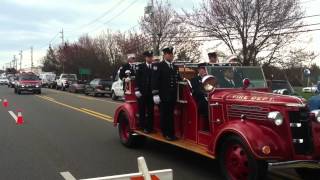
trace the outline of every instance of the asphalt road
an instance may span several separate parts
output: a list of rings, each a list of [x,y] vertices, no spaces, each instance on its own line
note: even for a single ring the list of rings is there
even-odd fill
[[[175,180],[204,180],[221,179],[217,162],[185,150],[161,143],[150,140],[140,149],[129,149],[124,147],[119,141],[117,128],[113,126],[112,122],[114,109],[121,104],[105,97],[97,98],[53,90],[43,89],[40,96],[31,94],[17,95],[13,93],[13,89],[10,89],[5,86],[0,86],[0,100],[8,99],[9,107],[0,106],[0,179],[13,180],[27,179],[38,180],[64,180],[60,172],[69,172],[78,179],[83,178],[89,178],[120,174],[137,172],[137,158],[141,156],[145,157],[149,170],[167,169],[169,168],[173,169]],[[290,171],[270,172],[267,179],[298,179],[295,174]],[[22,125],[16,125],[14,118],[10,115],[8,111],[12,111],[16,114],[21,110],[25,123]]]

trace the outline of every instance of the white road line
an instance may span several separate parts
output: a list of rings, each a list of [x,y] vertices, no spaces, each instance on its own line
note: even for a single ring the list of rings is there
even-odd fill
[[[10,111],[8,111],[11,116],[12,116],[16,123],[17,120],[17,117],[14,112]]]
[[[60,172],[60,175],[66,180],[76,180],[76,179],[70,172],[66,171],[67,172]]]

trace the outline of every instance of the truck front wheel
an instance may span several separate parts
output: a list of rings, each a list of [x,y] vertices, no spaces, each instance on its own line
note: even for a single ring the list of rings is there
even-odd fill
[[[241,138],[237,136],[232,136],[225,138],[219,149],[219,164],[221,168],[223,174],[226,179],[235,180],[233,179],[242,180],[260,180],[265,178],[267,171],[267,163],[264,161],[256,160],[251,153],[245,142]]]
[[[141,146],[143,143],[144,145],[145,137],[137,135],[133,135],[133,134],[130,129],[129,121],[126,115],[122,114],[119,118],[120,118],[119,121],[118,127],[119,135],[121,143],[127,147],[131,148],[139,146]]]
[[[295,169],[298,175],[304,180],[311,180],[317,177],[320,177],[320,170],[318,169],[312,169],[302,168],[298,168],[296,169]]]

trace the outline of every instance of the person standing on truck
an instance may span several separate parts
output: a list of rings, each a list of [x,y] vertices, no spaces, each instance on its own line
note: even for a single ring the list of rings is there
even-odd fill
[[[173,47],[167,47],[162,50],[164,55],[163,56],[164,60],[160,62],[155,66],[154,65],[153,69],[152,91],[154,103],[160,105],[160,119],[162,134],[167,141],[173,141],[177,139],[175,135],[174,128],[174,110],[177,97],[177,89],[178,81],[181,80],[181,77],[178,70],[178,67],[172,64],[174,58],[173,51]]]
[[[135,76],[135,63],[134,65],[135,59],[135,54],[128,54],[127,59],[127,63],[122,65],[120,69],[120,71],[119,78],[124,81],[126,77],[127,78],[131,76]]]
[[[207,95],[206,94],[203,88],[202,80],[207,74],[205,67],[208,64],[206,63],[202,63],[198,64],[198,75],[196,76],[191,79],[192,93],[195,98],[196,101],[199,108],[198,108],[200,115],[202,115],[204,119],[208,120],[208,102],[206,98]]]
[[[210,52],[208,53],[209,63],[216,64],[214,63],[219,63],[219,60],[216,52]]]
[[[151,51],[146,51],[142,54],[145,58],[145,63],[139,64],[139,65],[136,70],[136,83],[135,94],[138,99],[139,119],[139,126],[144,132],[148,134],[152,132],[153,130],[153,118],[154,104],[153,99],[151,82],[152,78],[153,64],[153,52]]]
[[[135,54],[128,54],[127,57],[127,63],[122,65],[120,68],[119,78],[123,81],[123,89],[125,92],[125,86],[126,82],[130,81],[130,77],[133,76],[135,76],[135,68],[136,68],[134,63],[135,61]]]

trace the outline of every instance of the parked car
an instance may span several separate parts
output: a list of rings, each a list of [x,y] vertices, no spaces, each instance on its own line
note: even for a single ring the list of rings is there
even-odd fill
[[[85,86],[85,94],[87,95],[91,95],[95,96],[99,95],[104,96],[105,94],[109,94],[107,95],[111,96],[111,89],[112,81],[103,79],[93,79],[90,83]]]
[[[123,82],[119,77],[120,70],[119,69],[114,79],[114,82],[112,83],[111,92],[111,97],[114,101],[115,100],[122,98],[121,99],[124,97],[124,93]]]
[[[81,81],[73,81],[71,85],[69,86],[68,91],[72,93],[84,93],[85,91],[85,83]]]
[[[20,94],[23,92],[30,92],[34,93],[41,94],[41,82],[39,78],[39,77],[32,73],[23,73],[25,74],[20,74],[17,78],[16,83],[14,88],[14,92]]]
[[[41,73],[39,77],[40,77],[41,81],[43,87],[49,87],[50,83],[51,85],[53,81],[55,81],[56,74],[55,74],[52,72],[44,72],[46,73]]]
[[[307,93],[315,93],[317,91],[317,87],[315,84],[314,86],[308,87],[304,87],[302,90],[302,92]]]
[[[69,87],[70,83],[71,85],[73,81],[77,81],[77,75],[75,74],[61,74],[57,80],[56,81],[56,88],[57,90],[60,89],[64,91],[65,90]]]
[[[5,77],[0,77],[0,85],[8,85],[9,84],[9,80]]]
[[[207,95],[209,117],[205,118],[199,114],[196,98],[192,94],[192,88],[187,80],[178,82],[176,103],[173,120],[175,136],[179,139],[175,141],[169,141],[164,138],[161,132],[160,114],[158,105],[154,107],[153,133],[145,133],[138,125],[138,111],[135,93],[135,85],[134,80],[127,82],[128,92],[125,96],[126,101],[115,110],[114,119],[114,126],[118,128],[120,142],[127,147],[141,147],[146,138],[176,146],[212,159],[217,159],[225,179],[244,179],[257,180],[264,179],[269,169],[292,168],[304,179],[315,179],[320,173],[320,109],[310,111],[306,103],[302,98],[289,96],[270,94],[261,67],[244,67],[213,66],[209,65],[205,67],[208,73],[204,80],[202,88]],[[230,82],[226,81],[224,72],[228,71],[235,84],[230,87]],[[188,77],[181,72],[183,79]],[[194,72],[194,77],[198,73]]]
[[[292,87],[289,81],[285,80],[267,80],[268,86],[272,91],[273,93],[278,94],[287,95],[291,95],[295,96],[297,95],[293,88]]]

